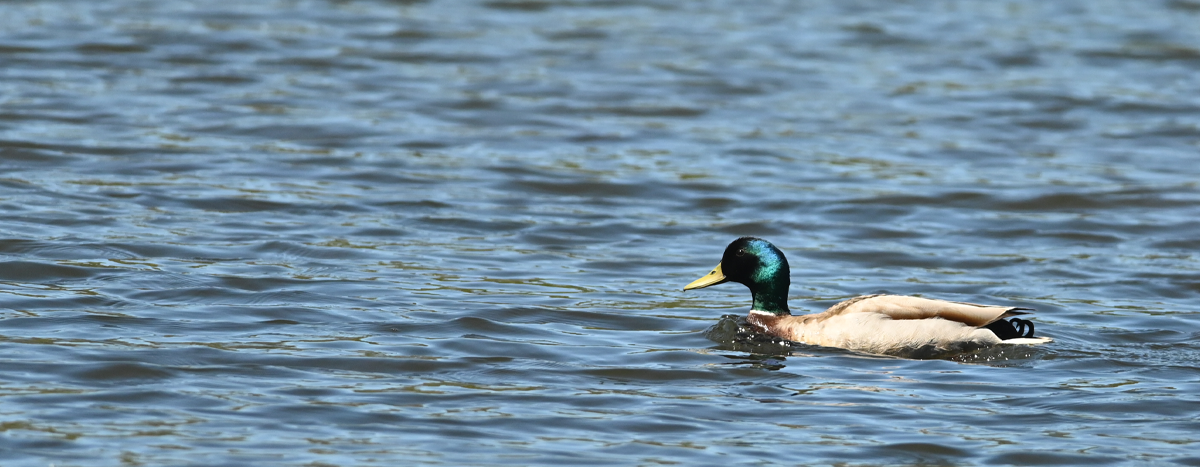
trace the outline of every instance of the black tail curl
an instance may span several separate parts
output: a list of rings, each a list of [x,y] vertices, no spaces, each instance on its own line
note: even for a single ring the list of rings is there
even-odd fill
[[[1018,338],[1027,338],[1034,337],[1034,325],[1032,321],[1016,318],[1012,318],[1006,321],[1002,319],[989,324],[984,327],[993,332],[996,336],[1002,340],[1006,340]]]

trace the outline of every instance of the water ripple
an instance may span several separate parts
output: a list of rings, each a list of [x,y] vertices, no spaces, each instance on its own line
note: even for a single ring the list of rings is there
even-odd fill
[[[1198,5],[1176,0],[1130,5],[1079,2],[945,5],[770,1],[750,9],[722,0],[687,3],[610,1],[350,2],[264,2],[206,6],[172,2],[24,2],[1,5],[0,205],[9,215],[0,228],[0,451],[4,465],[474,464],[821,463],[1039,464],[1195,462],[1197,321],[1196,202]],[[746,331],[746,291],[735,285],[682,294],[682,286],[711,268],[730,239],[744,235],[768,237],[787,253],[793,269],[792,308],[814,312],[856,294],[889,292],[1035,307],[1038,330],[1056,341],[1045,347],[988,349],[943,360],[903,360],[784,342]]]

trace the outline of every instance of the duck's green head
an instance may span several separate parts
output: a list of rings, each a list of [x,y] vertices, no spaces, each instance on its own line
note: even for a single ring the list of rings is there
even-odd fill
[[[734,241],[726,248],[721,262],[708,274],[685,286],[684,290],[699,289],[726,282],[737,282],[746,285],[753,294],[753,309],[783,315],[790,314],[786,301],[790,282],[790,269],[784,254],[772,244],[762,239],[751,237],[743,237]]]

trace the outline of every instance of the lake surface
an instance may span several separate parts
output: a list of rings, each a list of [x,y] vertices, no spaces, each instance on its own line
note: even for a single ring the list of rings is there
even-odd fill
[[[170,1],[25,1],[0,3],[0,461],[4,466],[247,465],[636,465],[1119,464],[1200,465],[1200,1],[951,2],[783,1],[274,1],[227,3]],[[813,312],[860,293],[894,293],[1034,308],[1038,333],[1056,340],[1047,346],[986,351],[945,360],[908,360],[754,339],[738,329],[750,295],[737,283],[684,293],[681,286],[710,271],[728,242],[747,234],[778,244],[792,263],[792,311]]]

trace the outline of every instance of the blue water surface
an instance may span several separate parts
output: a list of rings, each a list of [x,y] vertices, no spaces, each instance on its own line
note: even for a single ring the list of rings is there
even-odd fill
[[[33,0],[0,4],[0,440],[4,466],[228,465],[869,465],[1200,464],[1200,346],[1200,191],[1200,3],[1193,1],[930,2],[806,1],[269,1],[248,3]],[[862,293],[892,293],[1036,308],[1033,320],[1052,345],[987,351],[940,360],[899,359],[758,339],[738,329],[750,295],[736,283],[684,293],[681,287],[711,270],[728,242],[744,234],[767,238],[789,255],[793,312],[813,312]]]

